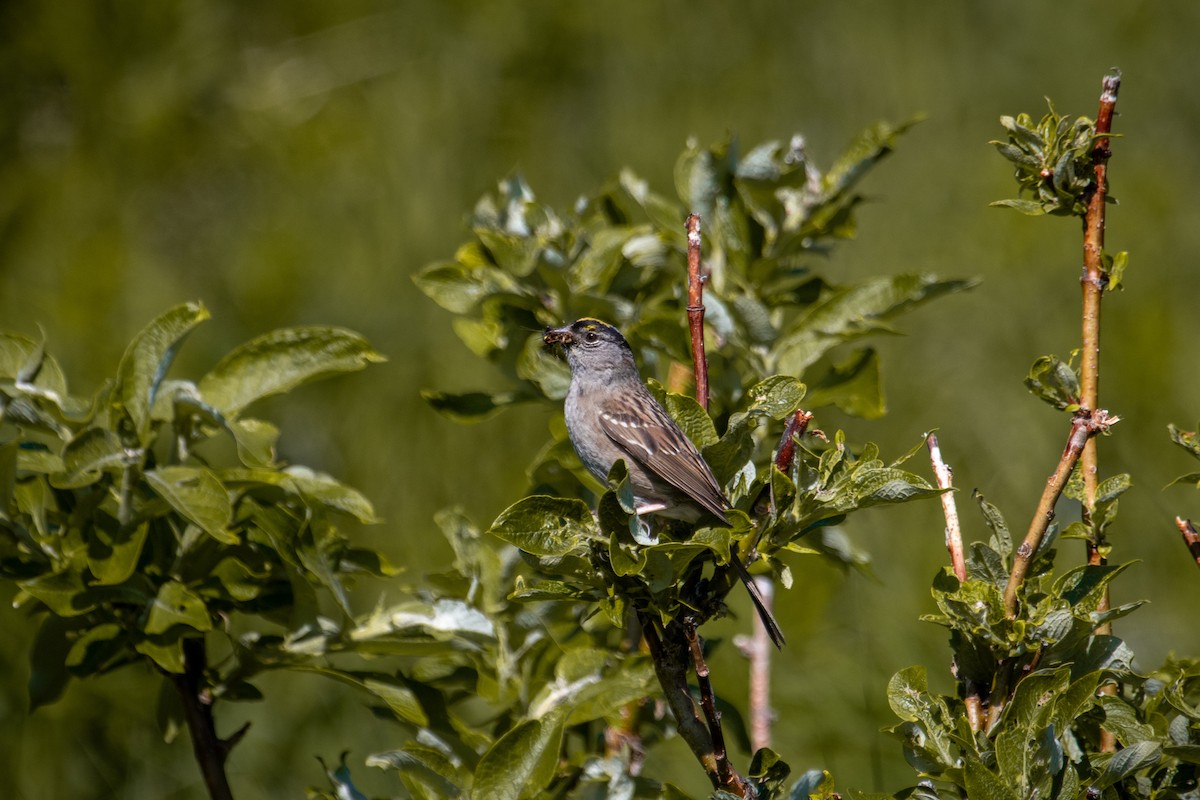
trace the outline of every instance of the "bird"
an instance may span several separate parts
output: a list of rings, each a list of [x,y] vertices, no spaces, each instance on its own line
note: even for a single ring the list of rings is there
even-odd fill
[[[543,333],[544,346],[564,352],[572,376],[563,407],[569,438],[584,467],[603,484],[617,460],[625,460],[638,518],[648,514],[695,524],[708,517],[728,525],[729,502],[712,471],[696,447],[644,384],[627,340],[617,328],[601,320],[587,317],[560,327],[547,327]],[[738,554],[732,551],[730,563],[749,592],[752,601],[773,643],[780,648],[785,644],[783,633]]]

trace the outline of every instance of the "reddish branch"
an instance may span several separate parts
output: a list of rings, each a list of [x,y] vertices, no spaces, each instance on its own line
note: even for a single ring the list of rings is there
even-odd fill
[[[696,628],[695,620],[690,616],[685,618],[683,623],[684,633],[693,662],[703,711],[706,719],[712,744],[712,751],[716,764],[716,778],[715,787],[744,797],[746,790],[745,782],[741,777],[730,765],[724,741],[720,713],[716,708],[715,697]]]
[[[775,458],[775,464],[777,468],[786,473],[789,471],[794,460],[795,449],[799,439],[803,437],[813,416],[809,411],[797,410],[788,420],[785,426]]]
[[[1200,533],[1197,532],[1191,521],[1181,517],[1176,517],[1176,524],[1191,555],[1199,567],[1200,565]]]
[[[1064,488],[1073,468],[1079,460],[1085,445],[1089,439],[1119,421],[1118,417],[1111,417],[1102,409],[1092,412],[1082,408],[1073,418],[1071,432],[1057,468],[1048,480],[1025,538],[1017,549],[1005,593],[1005,607],[1008,618],[1013,619],[1017,616],[1018,593],[1034,557],[1054,516],[1054,507]]]
[[[701,263],[700,250],[701,246],[700,217],[695,214],[689,214],[686,223],[688,250],[688,300],[687,313],[691,336],[692,353],[695,371],[696,400],[706,411],[709,403],[709,387],[707,371],[707,362],[704,344],[704,319],[705,311],[702,298],[704,279],[701,272]]]
[[[1089,201],[1084,223],[1083,272],[1081,280],[1083,298],[1080,377],[1081,405],[1085,410],[1099,407],[1099,366],[1101,301],[1107,282],[1103,262],[1107,191],[1107,164],[1111,154],[1109,137],[1120,84],[1119,71],[1104,77],[1095,129],[1096,137],[1093,148],[1094,191]],[[1090,526],[1094,510],[1099,480],[1097,442],[1093,438],[1086,443],[1081,460],[1084,488],[1083,522]],[[1101,565],[1106,563],[1104,542],[1097,533],[1086,542],[1088,564]],[[1116,752],[1115,737],[1106,729],[1101,729],[1100,752]],[[1109,590],[1106,585],[1097,611],[1109,609]],[[1109,621],[1096,628],[1097,635],[1112,635],[1112,626]],[[1100,691],[1110,694],[1115,693],[1115,686],[1107,685]]]
[[[1107,283],[1103,262],[1107,189],[1107,163],[1111,154],[1109,137],[1120,80],[1119,73],[1104,77],[1099,111],[1096,122],[1096,137],[1093,150],[1094,190],[1089,202],[1084,224],[1083,271],[1081,279],[1083,297],[1080,378],[1080,405],[1087,410],[1099,407],[1099,364],[1101,299]],[[1085,521],[1089,521],[1093,511],[1098,484],[1098,462],[1096,442],[1092,440],[1086,445],[1082,458],[1082,467],[1085,491]],[[1090,564],[1103,564],[1102,541],[1088,540],[1088,559]]]

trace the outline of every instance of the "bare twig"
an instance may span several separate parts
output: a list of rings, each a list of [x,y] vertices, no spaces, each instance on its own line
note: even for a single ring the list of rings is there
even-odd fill
[[[1198,566],[1200,566],[1200,533],[1197,532],[1191,521],[1181,517],[1176,517],[1176,524],[1192,557]]]
[[[966,582],[968,578],[964,555],[960,523],[953,491],[952,471],[942,458],[939,443],[936,434],[930,433],[926,438],[932,465],[938,487],[943,490],[941,498],[946,525],[946,543],[954,571],[960,582]]]
[[[705,311],[702,298],[704,279],[701,273],[701,264],[700,251],[701,246],[700,217],[693,213],[688,216],[686,223],[688,247],[688,300],[687,313],[691,336],[692,352],[695,372],[696,400],[706,411],[709,403],[709,390],[706,353],[704,347],[704,319]]]
[[[225,771],[225,763],[231,750],[248,730],[249,722],[227,739],[217,737],[212,709],[212,697],[204,683],[204,674],[207,658],[204,640],[199,638],[183,639],[184,673],[169,675],[179,693],[195,756],[212,800],[232,800],[233,796]]]
[[[938,438],[935,433],[929,433],[926,438],[933,470],[938,487],[943,491],[941,498],[946,525],[945,532],[945,539],[954,572],[960,582],[966,582],[968,577],[964,553],[960,522],[953,490],[953,472],[943,459]],[[961,678],[963,698],[968,717],[968,721],[972,731],[981,731],[984,725],[983,702],[979,688],[973,680]],[[957,677],[956,667],[954,671]]]
[[[772,639],[761,618],[755,618],[752,636],[740,636],[735,638],[735,644],[749,662],[749,676],[748,697],[751,750],[755,751],[771,745],[772,725],[776,717],[770,703]],[[772,608],[774,582],[765,576],[758,576],[753,579],[767,608]]]
[[[1021,545],[1017,549],[1004,596],[1006,613],[1010,619],[1015,618],[1017,613],[1018,591],[1024,580],[1032,560],[1054,516],[1054,507],[1064,488],[1071,472],[1077,462],[1088,439],[1105,430],[1120,419],[1109,415],[1104,409],[1092,412],[1082,408],[1073,418],[1071,432],[1057,468],[1048,480],[1027,533]]]
[[[709,677],[709,671],[704,658],[694,618],[688,616],[683,619],[684,633],[692,658],[700,695],[700,703],[706,719],[712,744],[712,751],[716,764],[718,782],[715,786],[745,797],[745,782],[732,767],[729,762],[723,736],[720,713],[716,708],[715,697]]]

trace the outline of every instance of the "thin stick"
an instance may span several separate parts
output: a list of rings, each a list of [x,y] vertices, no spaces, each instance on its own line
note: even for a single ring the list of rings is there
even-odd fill
[[[761,618],[756,617],[753,624],[753,635],[742,651],[749,657],[749,705],[751,750],[756,751],[771,746],[772,725],[775,717],[770,701],[772,640]],[[753,579],[768,610],[772,608],[774,581],[760,576]]]
[[[952,471],[942,458],[938,439],[935,433],[930,433],[926,438],[932,465],[938,487],[943,490],[941,498],[946,525],[945,533],[946,543],[954,571],[960,582],[966,582],[968,578],[964,554],[960,523],[953,491]]]
[[[1018,591],[1026,576],[1032,560],[1054,516],[1054,507],[1064,488],[1072,470],[1078,461],[1088,439],[1119,421],[1118,417],[1109,415],[1102,408],[1092,412],[1082,408],[1075,416],[1072,422],[1071,432],[1057,468],[1048,480],[1025,538],[1016,552],[1004,597],[1007,618],[1014,619],[1017,613]]]
[[[709,387],[706,356],[704,344],[704,319],[705,311],[702,298],[704,281],[701,271],[700,250],[701,246],[700,217],[693,213],[688,216],[686,223],[688,247],[688,300],[687,313],[691,336],[691,342],[695,376],[697,402],[707,411],[709,402]]]
[[[1176,524],[1190,553],[1195,561],[1198,567],[1200,567],[1200,533],[1197,532],[1191,521],[1181,517],[1176,517]]]
[[[712,688],[707,665],[704,658],[694,619],[688,615],[683,621],[684,632],[692,658],[700,695],[700,704],[706,719],[712,743],[712,751],[716,761],[717,776],[719,780],[717,787],[732,791],[740,796],[745,796],[744,781],[730,765],[724,741],[720,713],[715,706],[715,695]]]
[[[929,433],[926,438],[933,470],[938,487],[943,490],[941,498],[946,525],[945,532],[945,539],[954,572],[959,581],[965,583],[968,579],[964,553],[960,522],[953,490],[953,473],[942,457],[939,441],[935,433]],[[971,729],[976,732],[982,730],[984,724],[983,703],[979,688],[973,680],[961,679],[963,690],[963,699]],[[951,670],[957,676],[957,667]]]

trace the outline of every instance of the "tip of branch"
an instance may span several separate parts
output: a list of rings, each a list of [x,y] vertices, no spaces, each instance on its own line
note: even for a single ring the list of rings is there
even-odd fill
[[[1113,67],[1109,73],[1104,78],[1102,82],[1102,91],[1101,102],[1115,102],[1120,87],[1122,75],[1119,68]]]
[[[701,220],[699,214],[691,213],[687,218],[685,227],[687,232],[688,244],[692,247],[699,247],[701,243],[700,224]]]

